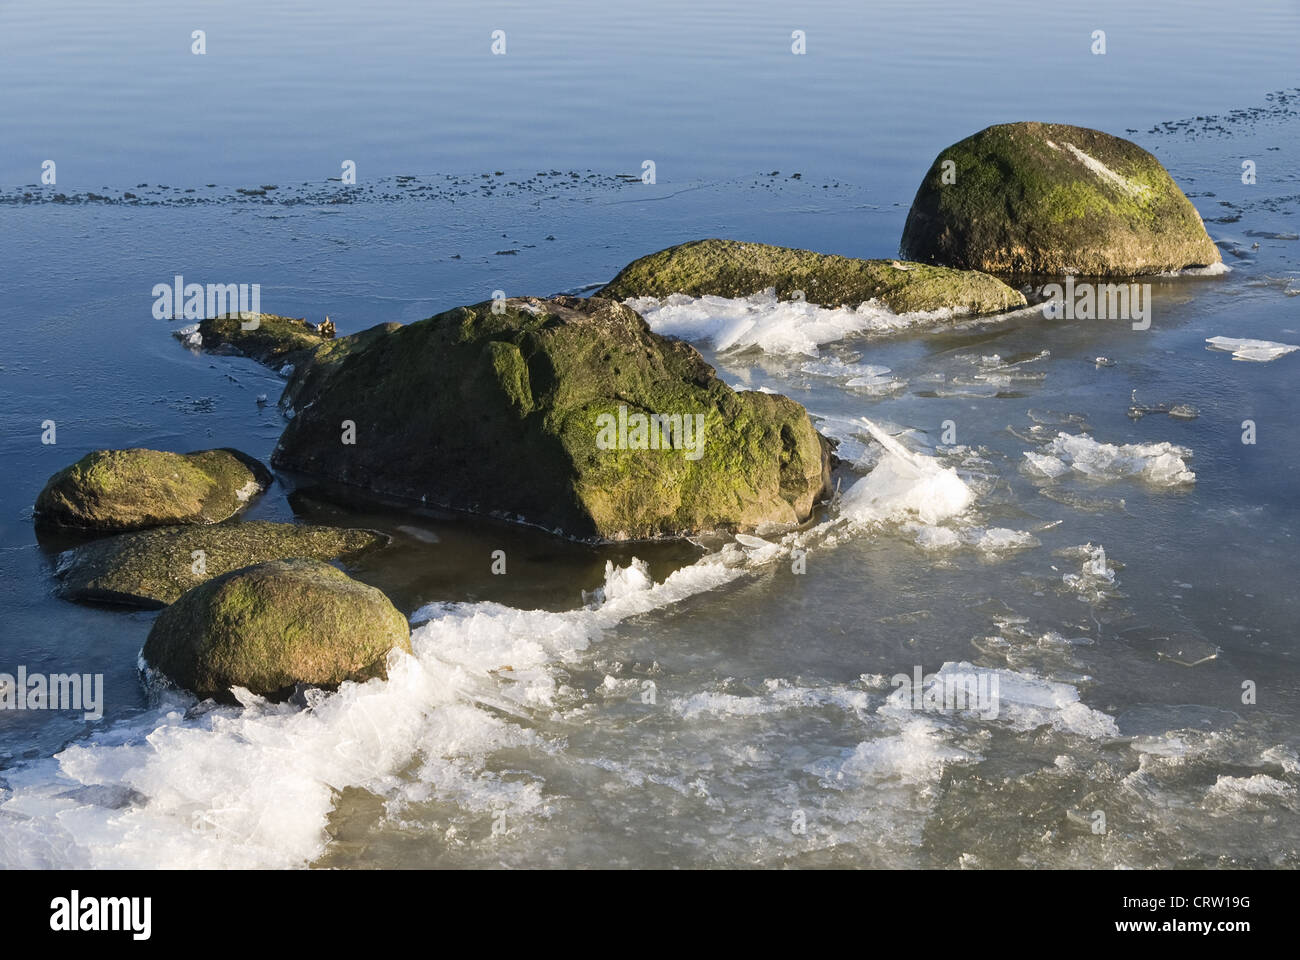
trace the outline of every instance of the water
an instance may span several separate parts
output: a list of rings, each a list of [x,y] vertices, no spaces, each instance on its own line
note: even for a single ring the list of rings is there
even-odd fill
[[[1260,364],[1207,348],[1211,336],[1299,343],[1297,8],[1098,4],[1085,13],[1009,1],[988,9],[928,2],[870,14],[847,2],[796,11],[783,4],[535,5],[224,5],[197,13],[150,1],[103,12],[98,5],[10,3],[0,13],[0,218],[4,219],[0,441],[0,668],[105,674],[105,717],[0,711],[0,864],[16,865],[349,866],[1295,866],[1300,835],[1296,622],[1297,448],[1293,354]],[[1152,278],[1152,329],[1117,321],[1052,321],[1031,310],[997,322],[862,331],[790,353],[798,326],[776,304],[693,305],[647,317],[694,341],[729,383],[794,396],[841,442],[841,503],[777,547],[693,543],[591,547],[456,514],[361,510],[282,480],[246,516],[379,526],[396,542],[353,570],[413,616],[416,657],[395,664],[389,682],[348,688],[305,709],[259,703],[192,714],[184,697],[150,701],[135,664],[154,614],[69,604],[51,595],[58,541],[37,542],[30,507],[47,476],[93,448],[234,446],[267,460],[281,429],[277,375],[249,361],[188,353],[151,314],[153,285],[172,281],[261,283],[265,310],[334,321],[342,333],[506,294],[582,291],[640,255],[686,239],[721,235],[861,256],[893,256],[915,185],[940,148],[992,122],[1030,118],[1097,126],[1152,149],[1192,197],[1233,271],[1223,276]],[[943,668],[1000,685],[997,717],[908,710],[889,678]],[[779,335],[720,352],[706,337],[720,316],[747,316]],[[1137,406],[1191,405],[1197,418],[1127,414]],[[349,158],[358,164],[356,191],[330,181]],[[507,550],[509,575],[489,575],[491,550]],[[44,159],[57,161],[57,186],[36,186]],[[207,30],[207,56],[189,54],[191,30]],[[807,31],[808,55],[790,55],[791,30]],[[654,186],[632,180],[646,158],[657,164]],[[1092,30],[1107,30],[1107,55],[1089,54]],[[489,54],[493,29],[507,31],[507,56]],[[1240,183],[1241,160],[1257,161],[1258,183]],[[860,417],[905,448],[888,453]],[[57,445],[40,444],[44,420],[57,422]]]

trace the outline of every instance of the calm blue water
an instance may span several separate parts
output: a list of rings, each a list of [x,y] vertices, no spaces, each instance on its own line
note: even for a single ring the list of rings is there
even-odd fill
[[[862,4],[670,3],[612,8],[595,3],[347,4],[6,3],[0,10],[0,332],[0,667],[105,673],[106,718],[0,711],[0,864],[413,865],[1295,866],[1300,853],[1296,611],[1297,355],[1257,365],[1205,350],[1205,337],[1225,335],[1300,343],[1299,5],[1150,4],[916,3],[867,10]],[[248,361],[187,353],[151,313],[154,283],[260,282],[264,310],[336,322],[342,333],[490,297],[583,290],[640,255],[689,238],[727,236],[869,257],[892,256],[916,185],[939,149],[991,123],[1027,118],[1078,124],[1128,136],[1160,157],[1198,206],[1232,273],[1154,280],[1153,330],[1138,334],[1122,323],[1052,324],[1032,314],[982,329],[851,340],[823,347],[822,358],[887,366],[906,385],[879,397],[803,370],[804,358],[705,353],[728,381],[788,392],[824,421],[867,415],[931,454],[948,419],[966,452],[938,451],[978,492],[966,528],[1026,531],[1037,544],[997,557],[975,548],[928,552],[897,524],[813,549],[806,577],[777,562],[601,625],[509,611],[573,611],[604,578],[604,563],[646,559],[656,581],[700,556],[693,546],[594,550],[458,517],[357,514],[274,487],[249,515],[424,529],[356,570],[408,612],[437,601],[506,605],[441,611],[420,635],[419,676],[296,717],[262,707],[183,718],[188,702],[150,702],[134,660],[155,615],[72,605],[52,596],[56,544],[35,542],[30,505],[50,474],[94,448],[236,446],[266,460],[281,429],[278,376]],[[1020,464],[1060,429],[1111,444],[1179,443],[1197,482],[1176,489],[1132,481],[1037,483]],[[1031,687],[1017,715],[993,722],[895,716],[876,677],[965,661]],[[1104,546],[1115,581],[1071,588],[1083,544]],[[1133,389],[1141,402],[1195,404],[1198,420],[1126,416]],[[477,575],[474,559],[504,543],[519,561],[507,579]],[[1168,637],[1220,655],[1191,668],[1170,658]],[[357,186],[334,182],[345,159],[356,162]],[[1240,443],[1242,420],[1258,422],[1258,444]],[[1241,160],[1257,161],[1258,183],[1240,183]],[[791,54],[791,31],[806,31],[807,55]],[[44,420],[58,423],[58,444],[40,444]],[[39,185],[44,160],[57,163],[57,184]],[[206,31],[206,55],[190,53],[194,29]],[[1241,703],[1242,681],[1258,684],[1258,703]],[[491,54],[493,30],[506,31],[506,55]],[[1106,30],[1107,54],[1089,52],[1096,29]],[[1079,827],[1104,810],[1109,833]],[[629,180],[649,159],[657,183]]]

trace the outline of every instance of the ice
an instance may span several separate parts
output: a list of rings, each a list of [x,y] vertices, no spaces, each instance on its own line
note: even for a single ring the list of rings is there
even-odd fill
[[[309,690],[305,707],[270,703],[245,691],[242,705],[189,712],[193,698],[165,692],[163,705],[44,759],[5,770],[10,791],[0,797],[0,867],[142,867],[229,868],[305,866],[323,854],[328,840],[327,826],[340,790],[358,787],[399,803],[438,797],[475,811],[537,812],[540,804],[538,786],[481,776],[488,757],[499,750],[537,744],[538,735],[510,719],[553,704],[558,684],[549,664],[573,659],[619,622],[721,586],[745,572],[731,555],[712,554],[656,583],[639,560],[626,567],[609,566],[596,604],[564,612],[524,611],[493,603],[429,604],[414,617],[413,654],[392,653],[386,680],[342,684],[336,693]],[[124,805],[104,797],[137,798]]]
[[[891,375],[891,368],[879,365],[846,362],[833,358],[805,362],[800,367],[801,372],[815,376],[837,379],[846,387],[871,396],[880,396],[896,392],[906,387],[908,381]]]
[[[909,451],[870,420],[861,418],[868,432],[884,449],[885,454],[867,476],[859,480],[844,493],[840,505],[841,515],[860,522],[873,522],[918,519],[927,524],[934,524],[964,512],[974,499],[972,491],[953,469],[942,466],[937,459]]]
[[[912,531],[918,546],[931,551],[953,550],[969,547],[993,559],[1006,553],[1038,546],[1039,542],[1031,533],[1003,528],[987,528],[973,527],[957,530],[946,527],[921,524],[916,524]]]
[[[1213,786],[1207,791],[1206,801],[1230,810],[1239,810],[1258,807],[1265,798],[1273,798],[1290,800],[1295,796],[1296,788],[1278,779],[1264,774],[1256,774],[1250,777],[1237,777],[1220,775]]]
[[[1081,558],[1080,572],[1076,574],[1067,573],[1062,575],[1062,582],[1072,591],[1082,598],[1091,602],[1096,602],[1102,598],[1115,583],[1116,571],[1108,562],[1104,547],[1100,545],[1095,547],[1089,543],[1062,551],[1063,555]]]
[[[1232,266],[1219,261],[1218,263],[1202,266],[1187,267],[1180,269],[1161,272],[1159,276],[1165,277],[1188,276],[1219,276],[1232,272]]]
[[[1285,773],[1294,775],[1300,773],[1300,756],[1294,748],[1279,744],[1264,750],[1261,754],[1261,761],[1279,764]]]
[[[953,763],[968,763],[980,760],[979,756],[946,742],[943,728],[928,718],[917,717],[904,725],[902,733],[892,736],[885,736],[859,743],[852,753],[834,771],[827,771],[835,778],[865,785],[894,780],[910,785],[928,785],[938,780],[946,766]]]
[[[974,544],[977,549],[987,554],[994,554],[1029,548],[1037,545],[1039,541],[1031,534],[1024,531],[1018,531],[1005,528],[989,528],[980,533]]]
[[[1065,475],[1070,471],[1070,467],[1059,458],[1032,452],[1024,452],[1029,472],[1053,479]]]
[[[898,315],[874,299],[855,307],[829,308],[802,301],[779,301],[771,288],[743,298],[708,296],[697,298],[675,293],[661,300],[653,297],[632,298],[624,302],[642,316],[654,332],[693,341],[708,341],[719,351],[756,347],[768,353],[819,356],[819,347],[856,334],[892,332],[939,322],[957,315],[949,309]],[[875,373],[857,376],[878,377]]]
[[[180,340],[185,346],[198,348],[202,345],[202,336],[200,332],[200,325],[196,323],[186,325],[171,331],[173,336]]]
[[[1099,442],[1086,435],[1072,435],[1061,432],[1045,446],[1042,453],[1025,452],[1025,469],[1031,474],[1054,479],[1072,471],[1096,480],[1135,478],[1160,487],[1194,483],[1196,475],[1188,469],[1185,459],[1192,456],[1192,450],[1168,442],[1118,445]]]
[[[837,379],[858,377],[867,378],[882,377],[892,372],[889,367],[871,364],[850,363],[834,359],[804,362],[800,367],[801,372],[811,375]]]
[[[954,549],[962,545],[962,539],[957,532],[948,528],[928,525],[919,525],[915,535],[916,543],[924,549],[929,550],[939,550]]]
[[[1300,349],[1300,346],[1255,339],[1239,339],[1220,336],[1205,339],[1211,345],[1210,349],[1232,352],[1234,359],[1257,362],[1267,362]]]
[[[257,479],[252,479],[246,483],[243,487],[236,491],[236,497],[241,502],[247,502],[250,498],[259,493],[262,489],[261,483]]]
[[[996,710],[990,710],[986,704],[980,704],[981,709],[961,714],[969,719],[992,716],[991,722],[1007,726],[1017,732],[1027,732],[1047,725],[1059,731],[1096,739],[1119,736],[1114,719],[1107,714],[1088,707],[1081,702],[1078,689],[1072,685],[1009,669],[980,667],[964,662],[945,662],[933,677],[932,684],[955,683],[960,678],[974,678],[976,691],[991,691],[996,699]],[[901,686],[892,693],[879,712],[905,715],[915,713],[913,693],[907,686]]]
[[[864,691],[840,685],[819,688],[796,685],[781,679],[767,679],[764,684],[764,689],[759,695],[743,696],[720,692],[708,691],[670,700],[669,707],[674,713],[688,720],[706,718],[739,718],[760,716],[790,711],[828,707],[854,713],[865,712],[869,706],[869,695]]]

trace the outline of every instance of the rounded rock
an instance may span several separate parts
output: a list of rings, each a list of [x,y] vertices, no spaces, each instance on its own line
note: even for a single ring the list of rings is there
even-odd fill
[[[280,699],[299,684],[332,688],[347,680],[359,681],[386,676],[388,653],[395,648],[411,652],[409,623],[380,590],[358,582],[325,562],[299,558],[267,562],[236,570],[191,589],[158,616],[141,653],[145,663],[200,697],[227,697],[231,687],[239,686],[259,695]]]

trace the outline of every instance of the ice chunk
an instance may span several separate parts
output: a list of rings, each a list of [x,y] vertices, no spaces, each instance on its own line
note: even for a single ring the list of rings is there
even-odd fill
[[[740,298],[706,296],[697,298],[675,293],[663,299],[651,297],[632,298],[624,302],[641,315],[656,333],[697,341],[709,341],[719,351],[756,347],[768,353],[819,356],[819,347],[859,333],[896,331],[949,319],[957,314],[949,309],[896,315],[879,301],[868,301],[856,307],[829,308],[802,301],[778,301],[773,287],[762,292]]]
[[[1195,474],[1187,468],[1185,460],[1193,454],[1190,449],[1165,442],[1150,444],[1129,444],[1117,445],[1098,442],[1089,436],[1058,433],[1057,437],[1047,444],[1042,454],[1025,452],[1027,472],[1051,478],[1060,477],[1070,470],[1097,480],[1136,478],[1155,485],[1170,486],[1195,482]]]
[[[1232,352],[1234,359],[1257,362],[1267,362],[1300,349],[1300,346],[1255,339],[1241,339],[1218,336],[1206,339],[1212,349]]]
[[[1263,774],[1256,774],[1248,778],[1220,775],[1213,786],[1207,791],[1206,800],[1211,803],[1232,810],[1259,807],[1264,799],[1271,797],[1289,801],[1296,793],[1295,787],[1273,777]]]
[[[909,519],[920,519],[923,523],[933,524],[963,512],[973,500],[973,493],[952,468],[943,467],[937,459],[911,452],[869,420],[862,418],[867,431],[884,449],[885,455],[869,474],[850,487],[841,500],[841,513],[851,519],[865,522]]]
[[[189,347],[200,347],[203,343],[199,324],[196,323],[183,326],[172,331],[172,335],[178,339],[185,345]]]

